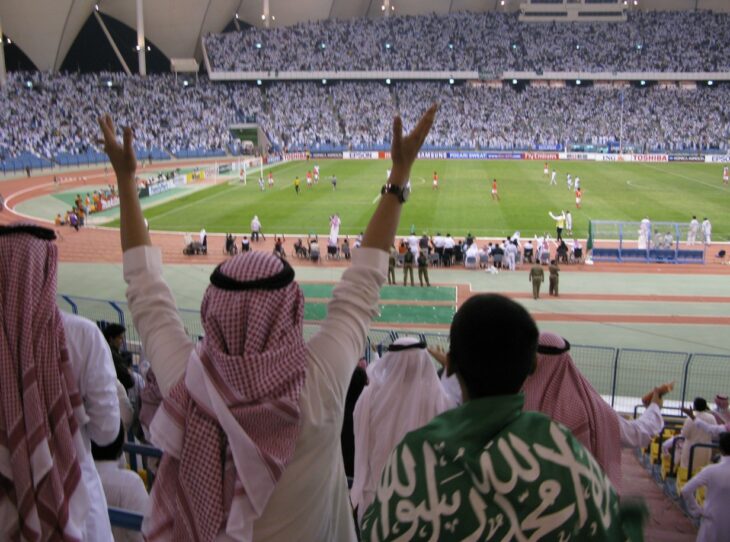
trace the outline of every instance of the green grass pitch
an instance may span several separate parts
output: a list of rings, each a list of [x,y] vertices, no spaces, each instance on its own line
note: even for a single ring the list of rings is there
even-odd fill
[[[518,161],[418,160],[411,173],[413,190],[410,201],[404,207],[398,233],[405,236],[413,226],[417,233],[464,235],[470,232],[478,236],[507,236],[518,230],[525,236],[554,232],[554,222],[548,215],[548,211],[572,210],[575,236],[586,238],[589,219],[638,221],[646,215],[652,220],[688,223],[694,213],[700,221],[708,216],[713,224],[713,240],[726,241],[730,238],[730,188],[722,185],[722,164],[658,164],[575,162],[550,162],[558,173],[558,186],[550,186],[541,161]],[[151,229],[195,232],[204,226],[208,232],[248,233],[251,217],[259,215],[265,233],[328,234],[329,216],[338,212],[342,221],[340,234],[354,235],[363,230],[374,209],[390,163],[386,161],[312,160],[308,162],[292,162],[273,167],[276,187],[260,192],[256,175],[250,175],[246,186],[233,182],[220,184],[145,210]],[[583,207],[576,210],[574,193],[566,187],[566,173],[580,177],[583,191]],[[306,186],[305,173],[319,163],[321,174],[320,182],[309,190]],[[490,194],[492,177],[497,179],[501,201],[493,201]],[[292,180],[298,175],[301,180],[301,195],[296,195]],[[433,170],[439,173],[440,189],[432,190]],[[333,173],[338,177],[337,191],[333,191],[329,179]],[[107,225],[119,226],[117,219]]]

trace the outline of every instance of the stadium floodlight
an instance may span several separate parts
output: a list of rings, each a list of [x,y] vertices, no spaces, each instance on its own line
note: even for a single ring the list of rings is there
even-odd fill
[[[640,83],[641,86],[645,86],[646,85],[646,81],[645,80],[641,80]]]
[[[449,79],[449,84],[452,85],[454,84],[455,80],[452,78]]]
[[[239,20],[240,16],[239,18],[239,13],[237,13],[239,12],[235,13],[235,19],[238,20]]]
[[[147,46],[146,49],[149,53],[151,50],[151,46]]]
[[[33,84],[32,81],[28,80],[25,84],[27,88],[31,89],[33,88]]]
[[[579,50],[580,49],[580,45],[578,44],[576,44],[576,50]]]
[[[387,84],[385,85],[389,85],[391,84],[391,80],[390,78],[386,78],[385,83]]]
[[[261,20],[265,20],[266,19],[266,15],[264,14],[261,15]]]
[[[454,44],[451,42],[448,43],[448,48],[451,49],[455,48],[454,47]]]
[[[326,49],[326,43],[322,42],[321,41],[319,45],[320,49]]]
[[[709,80],[708,82],[707,80],[707,84],[708,86],[712,86],[714,85],[714,81],[713,80]]]
[[[322,80],[322,84],[325,85],[327,84],[327,79],[323,78]]]
[[[633,0],[633,4],[634,6],[638,6],[638,0]]]
[[[112,80],[107,80],[106,82],[106,86],[109,88],[110,88],[114,85],[113,84]]]
[[[389,49],[388,50],[391,48],[391,44],[388,42],[386,42],[385,45],[385,49]]]
[[[636,45],[636,49],[639,50],[641,50],[643,48],[642,43],[641,45],[640,43]]]
[[[7,38],[6,41],[8,45],[11,45],[12,44],[12,40],[9,38]]]
[[[385,4],[382,4],[381,7],[381,11],[385,11],[386,7]]]
[[[189,83],[187,79],[185,80],[183,80],[183,86],[186,87],[190,84]]]
[[[256,82],[257,85],[260,86],[262,85],[262,81],[261,79],[257,79]]]
[[[513,50],[517,49],[517,44],[515,43],[513,43],[511,47],[512,47]]]
[[[99,12],[100,10],[99,4],[97,2],[94,7],[95,11]]]
[[[512,79],[512,83],[513,85],[517,85],[518,83],[517,79]]]
[[[255,45],[256,50],[257,49],[261,49],[262,47],[262,46],[261,42],[257,42]]]
[[[500,6],[505,6],[505,0],[500,0]]]
[[[140,46],[138,45],[137,44],[134,48],[135,51],[138,52],[140,51]]]
[[[581,85],[582,83],[583,82],[579,79],[576,80],[576,85]]]

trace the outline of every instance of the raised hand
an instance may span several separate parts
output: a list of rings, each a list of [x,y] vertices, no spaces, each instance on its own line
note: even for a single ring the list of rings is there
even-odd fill
[[[116,137],[114,123],[108,114],[98,119],[104,138],[104,150],[109,157],[115,172],[119,183],[134,179],[137,165],[136,158],[132,143],[133,141],[133,133],[130,127],[123,128],[123,145],[120,145]]]
[[[433,124],[436,113],[438,108],[438,104],[433,104],[424,114],[411,132],[405,136],[403,134],[402,120],[400,116],[395,117],[393,124],[393,136],[391,148],[391,157],[393,164],[393,169],[390,181],[392,184],[401,185],[407,181],[410,171],[412,165]]]

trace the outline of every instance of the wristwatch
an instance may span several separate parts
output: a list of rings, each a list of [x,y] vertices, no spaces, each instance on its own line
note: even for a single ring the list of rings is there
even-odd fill
[[[386,183],[381,189],[381,195],[390,194],[397,195],[399,203],[404,203],[407,201],[410,194],[410,188],[406,185],[402,186],[398,186],[390,183]]]

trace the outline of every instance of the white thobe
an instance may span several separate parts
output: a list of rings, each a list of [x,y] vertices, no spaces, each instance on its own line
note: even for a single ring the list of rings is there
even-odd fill
[[[697,538],[697,542],[720,542],[727,541],[730,530],[730,514],[728,514],[728,503],[730,503],[730,456],[723,456],[718,464],[706,466],[696,475],[691,478],[684,486],[681,492],[689,510],[693,515],[701,517],[700,527]],[[702,486],[706,487],[704,506],[700,507],[697,503],[695,497],[695,491]]]

